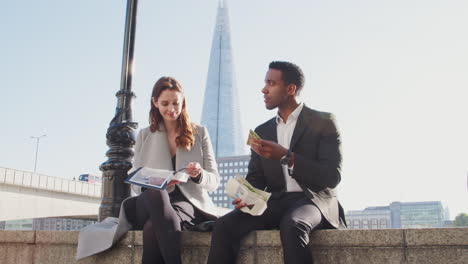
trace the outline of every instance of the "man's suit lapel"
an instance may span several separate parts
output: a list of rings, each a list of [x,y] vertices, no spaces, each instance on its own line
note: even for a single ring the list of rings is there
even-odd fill
[[[286,188],[286,184],[281,165],[278,160],[267,159],[263,159],[263,164],[267,169],[267,173],[266,177],[270,179],[268,180],[272,186],[279,186],[279,189],[276,189],[276,191],[283,192]],[[276,118],[272,118],[267,124],[267,126],[263,135],[261,135],[262,139],[273,141],[277,143],[278,142],[277,135],[277,127]]]
[[[294,130],[293,133],[290,144],[290,150],[292,150],[301,137],[305,131],[307,126],[307,124],[305,120],[305,111],[306,107],[304,104],[304,106],[300,114],[299,114],[297,122]]]
[[[277,127],[276,118],[272,118],[268,124],[268,128],[265,131],[265,135],[262,139],[269,140],[273,141],[277,143],[278,142],[277,137]]]

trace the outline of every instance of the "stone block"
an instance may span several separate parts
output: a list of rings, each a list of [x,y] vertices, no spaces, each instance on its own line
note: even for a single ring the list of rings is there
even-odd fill
[[[142,232],[136,231],[130,231],[125,234],[118,243],[119,246],[133,246],[135,245],[136,235],[139,234],[141,238],[141,240],[140,242],[142,246]]]
[[[407,264],[418,264],[422,263],[427,264],[468,264],[468,246],[453,247],[440,246],[428,247],[407,248]]]
[[[143,248],[140,246],[135,246],[133,249],[133,260],[132,264],[141,264],[142,258]]]
[[[209,247],[211,243],[211,233],[209,232],[189,232],[186,231],[182,232],[182,245],[185,246],[205,247]]]
[[[15,264],[28,264],[33,263],[34,245],[22,244],[5,244],[1,243],[0,246],[0,263],[4,263],[6,264],[10,263]]]
[[[254,249],[255,253],[255,262],[251,262],[251,263],[260,264],[283,264],[283,251],[281,247],[261,247],[263,248],[258,248]]]
[[[275,230],[276,231],[261,231],[253,232],[254,235],[255,233],[256,241],[255,246],[266,247],[282,247],[281,242],[280,235],[279,231]]]
[[[134,262],[135,253],[135,249],[134,247],[124,246],[116,246],[97,255],[96,259],[96,263],[99,264],[120,264],[137,263],[141,263],[141,259],[140,258],[140,262]]]
[[[40,230],[36,231],[36,244],[50,244],[71,245],[77,245],[79,232],[77,231],[38,231]]]
[[[313,250],[313,257],[314,263],[346,264],[399,264],[404,263],[404,253],[402,248],[370,247],[364,247],[362,248],[358,247],[330,248],[317,248]]]
[[[0,243],[24,243],[31,244],[35,243],[35,231],[26,231],[6,230],[1,230],[0,233]]]
[[[81,260],[73,262],[71,263],[78,264],[98,264],[97,260],[96,262],[97,256],[90,256],[83,259],[79,259]]]
[[[404,247],[403,231],[398,229],[380,229],[378,230],[321,230],[316,232],[312,232],[310,238],[310,243],[313,247],[318,246],[323,247],[328,246],[351,247],[349,246],[370,247]]]
[[[126,234],[128,235],[129,233],[133,233],[133,245],[138,246],[142,246],[143,244],[143,232],[141,231],[131,231]]]
[[[75,263],[76,245],[43,244],[37,244],[35,248],[34,258],[32,263],[37,264],[65,263]],[[81,262],[88,264],[87,262]]]
[[[241,247],[251,247],[256,245],[257,237],[257,232],[261,232],[262,231],[259,231],[255,232],[250,232],[241,242]]]
[[[406,238],[407,246],[423,246],[446,245],[461,245],[468,246],[468,228],[435,228],[433,229],[410,229],[404,230]]]
[[[183,247],[182,250],[182,263],[185,264],[206,264],[208,257],[209,251],[209,247],[201,247],[192,246],[188,247]]]
[[[237,264],[255,264],[256,257],[255,255],[255,251],[259,249],[257,249],[253,247],[244,247],[243,249],[242,247],[237,258]]]

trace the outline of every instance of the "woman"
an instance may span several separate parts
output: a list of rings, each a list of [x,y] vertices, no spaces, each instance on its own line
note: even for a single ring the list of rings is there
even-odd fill
[[[134,217],[130,217],[136,229],[143,229],[143,263],[181,263],[181,231],[202,222],[216,219],[217,211],[206,191],[213,191],[218,187],[219,179],[215,159],[207,130],[205,127],[191,123],[186,110],[186,103],[182,88],[178,81],[171,77],[162,77],[155,84],[152,92],[150,116],[149,120],[150,126],[141,130],[136,141],[134,161],[134,168],[147,167],[158,169],[177,170],[184,169],[190,177],[187,182],[171,182],[169,187],[164,190],[144,189],[132,185],[133,192],[140,193],[136,200],[135,210],[129,210],[134,213]]]

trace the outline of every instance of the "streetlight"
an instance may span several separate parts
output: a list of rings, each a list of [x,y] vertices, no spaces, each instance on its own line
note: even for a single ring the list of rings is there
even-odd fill
[[[30,137],[36,139],[36,150],[35,159],[34,168],[34,172],[36,172],[37,164],[38,155],[39,143],[40,139],[47,136],[48,135],[44,134],[38,137],[34,136],[32,136]]]
[[[130,195],[130,189],[129,185],[124,183],[128,170],[132,168],[133,147],[135,143],[135,130],[139,124],[133,121],[132,114],[131,101],[135,96],[131,89],[132,83],[132,71],[137,10],[138,0],[127,0],[127,7],[124,40],[124,44],[121,77],[121,84],[120,89],[117,93],[117,106],[114,118],[111,121],[106,134],[107,142],[109,149],[106,153],[108,160],[101,165],[99,169],[103,172],[102,195],[102,199],[99,211],[99,222],[110,216],[119,216],[121,202]]]

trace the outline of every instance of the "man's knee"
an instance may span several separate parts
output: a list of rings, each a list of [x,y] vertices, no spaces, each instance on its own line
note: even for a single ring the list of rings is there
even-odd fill
[[[223,232],[229,229],[230,228],[232,228],[232,222],[231,217],[228,216],[230,215],[225,215],[215,220],[214,227],[214,231],[217,232]]]
[[[235,212],[231,212],[215,220],[215,222],[213,232],[214,235],[229,236],[233,236],[237,235],[240,223],[238,216]]]
[[[287,218],[289,219],[283,219],[280,225],[280,235],[282,239],[299,239],[303,245],[307,245],[309,241],[309,235],[312,230],[312,228],[311,224],[306,221],[299,219],[291,218]]]

